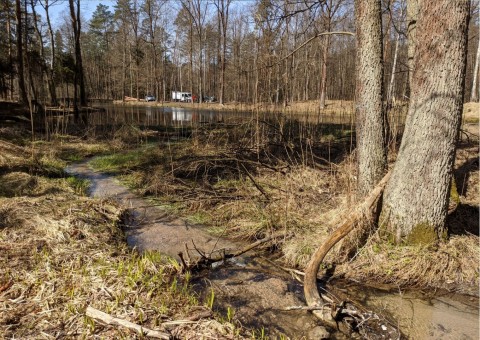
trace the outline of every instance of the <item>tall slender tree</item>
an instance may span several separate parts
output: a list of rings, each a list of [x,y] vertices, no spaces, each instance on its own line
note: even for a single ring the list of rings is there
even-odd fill
[[[229,10],[232,0],[215,0],[214,3],[217,9],[218,18],[220,30],[221,52],[220,57],[221,59],[220,64],[220,81],[219,100],[220,104],[224,104],[225,86],[226,57],[227,49],[227,34],[229,19]]]
[[[50,46],[50,52],[49,61],[47,69],[48,76],[47,74],[48,87],[50,96],[51,104],[55,106],[58,104],[56,93],[56,86],[54,74],[55,69],[56,57],[56,48],[55,44],[54,33],[51,22],[50,13],[50,7],[57,4],[58,0],[39,0],[40,5],[42,6],[45,12],[47,26],[48,30],[48,34]]]
[[[15,3],[16,31],[17,57],[17,70],[18,84],[20,92],[20,96],[19,101],[23,104],[28,104],[28,97],[25,84],[24,65],[23,35],[22,11],[21,0],[16,0]]]
[[[79,116],[79,112],[77,103],[78,95],[78,91],[77,87],[79,88],[80,96],[80,106],[87,106],[85,87],[83,67],[81,48],[81,43],[80,39],[81,31],[80,3],[80,0],[69,0],[69,5],[72,29],[73,29],[74,40],[75,62],[74,89],[74,105],[75,117],[78,121]]]
[[[356,96],[355,100],[357,155],[357,191],[360,199],[373,189],[376,184],[384,175],[386,168],[385,127],[385,117],[383,107],[383,74],[381,0],[363,0],[355,2],[356,31],[357,41],[356,82]]]

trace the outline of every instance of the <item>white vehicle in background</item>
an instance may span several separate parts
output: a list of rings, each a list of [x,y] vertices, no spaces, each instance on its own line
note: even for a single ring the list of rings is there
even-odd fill
[[[189,92],[183,92],[173,91],[172,94],[172,101],[181,102],[191,102],[192,98],[192,94]]]

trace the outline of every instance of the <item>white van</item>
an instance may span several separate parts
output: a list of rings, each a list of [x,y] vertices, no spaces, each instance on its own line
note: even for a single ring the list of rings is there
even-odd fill
[[[185,92],[173,91],[172,94],[172,101],[174,101],[179,102],[177,101],[184,102],[190,102],[192,99],[192,94],[189,92]]]

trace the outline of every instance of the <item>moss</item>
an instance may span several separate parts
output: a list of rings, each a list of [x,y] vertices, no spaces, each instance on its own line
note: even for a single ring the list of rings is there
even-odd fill
[[[450,192],[450,201],[454,203],[456,205],[460,204],[460,198],[456,184],[456,182],[454,178],[452,178]]]
[[[438,235],[434,227],[430,223],[426,222],[422,222],[414,226],[409,234],[406,238],[405,243],[408,245],[428,245],[434,243],[438,240]]]

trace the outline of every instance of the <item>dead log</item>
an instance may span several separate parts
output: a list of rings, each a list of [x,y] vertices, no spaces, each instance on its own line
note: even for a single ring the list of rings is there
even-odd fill
[[[90,317],[103,323],[109,325],[121,326],[137,332],[139,334],[144,336],[156,338],[161,339],[171,339],[170,335],[166,333],[158,331],[145,328],[137,324],[118,318],[112,316],[108,314],[94,308],[89,305],[86,310],[86,316]]]
[[[357,319],[359,316],[354,313],[349,313],[344,303],[337,304],[332,302],[330,298],[321,297],[317,288],[317,277],[320,265],[327,254],[335,245],[353,230],[359,220],[365,217],[370,217],[377,213],[377,209],[379,201],[383,193],[385,186],[389,179],[391,172],[388,172],[383,178],[369,194],[363,202],[356,207],[354,211],[346,216],[342,216],[336,220],[337,228],[321,246],[316,251],[313,255],[305,271],[304,290],[307,306],[312,309],[312,313],[327,325],[334,328],[338,328],[340,316],[347,316]],[[398,335],[398,330],[386,326],[383,323],[379,325],[381,331],[386,331],[389,337],[394,333]],[[361,318],[357,321],[363,323],[371,318],[372,313],[363,313]]]

